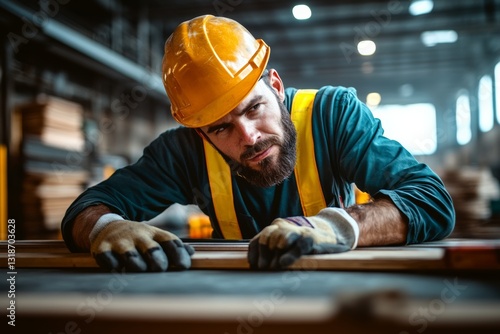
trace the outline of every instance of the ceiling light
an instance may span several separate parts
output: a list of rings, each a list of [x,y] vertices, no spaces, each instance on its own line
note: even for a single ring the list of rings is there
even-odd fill
[[[365,41],[360,41],[357,46],[357,49],[360,55],[367,56],[374,54],[376,50],[376,46],[374,42],[370,40],[363,40]]]
[[[453,30],[442,30],[438,31],[426,31],[421,34],[421,39],[424,45],[428,47],[431,47],[441,43],[455,43],[458,38],[457,32]]]
[[[433,1],[431,0],[416,0],[412,1],[409,7],[409,13],[414,16],[426,14],[432,11],[433,7]]]
[[[300,20],[305,20],[310,18],[311,16],[311,9],[306,5],[300,4],[302,5],[297,5],[293,7],[292,12],[295,19]]]
[[[381,96],[380,94],[376,92],[373,92],[368,94],[366,99],[367,103],[366,104],[370,107],[375,107],[379,105],[381,101]]]

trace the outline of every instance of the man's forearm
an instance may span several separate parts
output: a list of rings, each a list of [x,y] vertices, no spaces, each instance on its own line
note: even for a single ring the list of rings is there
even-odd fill
[[[75,244],[80,251],[90,251],[90,246],[89,235],[92,229],[99,218],[103,215],[112,211],[106,206],[101,204],[97,205],[88,207],[84,210],[78,214],[74,221],[72,231],[72,237]]]
[[[385,198],[381,198],[369,203],[360,205],[353,205],[345,210],[358,222],[360,230],[360,234],[358,246],[375,246],[384,245],[405,244],[408,230],[408,224],[405,217],[394,204],[390,199]]]

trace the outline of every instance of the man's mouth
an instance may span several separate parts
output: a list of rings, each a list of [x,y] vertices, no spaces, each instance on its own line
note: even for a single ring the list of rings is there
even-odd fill
[[[266,149],[258,152],[256,154],[246,159],[248,162],[253,163],[257,163],[261,161],[267,157],[271,154],[272,148],[274,146],[270,146]]]

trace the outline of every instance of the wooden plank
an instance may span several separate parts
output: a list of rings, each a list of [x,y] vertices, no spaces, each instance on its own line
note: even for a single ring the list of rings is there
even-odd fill
[[[15,262],[15,267],[18,268],[96,268],[98,267],[95,261],[91,255],[87,253],[69,253],[65,254],[57,253],[16,253]],[[7,265],[7,260],[2,253],[0,257],[0,263]]]
[[[335,298],[324,297],[266,296],[234,296],[178,295],[161,296],[143,295],[114,295],[89,318],[87,312],[82,314],[81,310],[93,310],[87,300],[95,300],[95,295],[70,293],[50,295],[46,294],[20,294],[17,301],[21,306],[16,326],[23,328],[31,327],[29,332],[51,332],[55,329],[75,328],[79,331],[95,333],[135,333],[143,331],[149,333],[164,333],[167,328],[169,332],[180,333],[251,333],[255,332],[262,333],[332,333],[332,327],[336,332],[361,333],[375,332],[386,333],[409,333],[418,330],[421,323],[411,323],[412,315],[420,315],[438,300],[429,298],[418,299],[403,295],[397,290],[377,293],[362,293],[342,292]],[[460,299],[441,308],[438,315],[425,324],[426,333],[498,333],[500,326],[500,303],[496,301],[464,301]]]
[[[14,246],[17,254],[22,252],[29,253],[31,252],[36,253],[70,253],[65,244],[63,240],[15,240]],[[0,241],[0,252],[5,253],[8,248],[8,243],[5,241]]]
[[[269,297],[228,296],[195,296],[175,295],[159,296],[144,295],[132,296],[116,295],[102,308],[100,316],[111,317],[120,319],[132,317],[151,320],[158,319],[166,319],[177,320],[182,319],[191,320],[195,319],[200,320],[234,319],[240,315],[255,311],[255,305],[257,301],[269,301]],[[285,320],[294,322],[303,321],[313,322],[327,320],[334,311],[334,304],[327,298],[301,297],[288,297],[285,303],[282,295],[283,301],[268,315],[270,320],[281,321]],[[64,315],[70,317],[74,316],[75,310],[88,297],[84,294],[69,293],[52,295],[47,303],[47,295],[34,293],[30,294],[23,294],[17,298],[22,305],[22,314]]]
[[[470,249],[475,248],[500,249],[500,239],[450,239],[443,240],[405,246],[403,248],[459,248]],[[218,251],[222,250],[233,251],[246,251],[248,248],[248,240],[238,241],[202,239],[190,239],[184,241],[190,244],[198,251]],[[63,240],[16,240],[15,245],[17,251],[28,252],[68,253],[70,253]],[[399,249],[402,247],[372,247],[368,248],[359,248],[360,250],[367,249],[388,249],[392,250]],[[7,249],[7,241],[0,241],[0,251],[4,253]]]
[[[41,253],[45,252],[50,253],[70,253],[63,240],[16,240],[14,245],[17,252],[28,252]],[[246,251],[248,248],[248,240],[242,241],[226,241],[228,240],[221,241],[195,240],[193,239],[187,242],[194,247],[198,251],[217,251],[221,250],[234,251]],[[0,241],[0,251],[5,252],[8,247],[6,241]]]
[[[408,245],[407,247],[417,248],[420,247],[426,247],[424,248],[433,247],[449,248],[458,247],[487,247],[500,248],[500,239],[473,239],[453,238],[449,238],[443,240],[433,241],[417,244]]]
[[[377,250],[369,249],[358,249],[350,252],[334,254],[312,255],[304,256],[291,266],[290,269],[305,270],[410,270],[439,269],[445,266],[443,249],[421,249],[417,250],[397,249],[381,249]],[[240,252],[198,252],[193,255],[193,268],[200,269],[249,269],[246,253]]]
[[[313,255],[305,256],[297,261],[291,268],[293,269],[324,270],[377,270],[390,269],[413,270],[440,268],[444,266],[444,251],[440,249],[398,250],[368,250],[364,249],[338,254]],[[70,267],[87,268],[96,268],[97,266],[93,258],[87,253],[22,253],[16,253],[15,268],[66,268]],[[239,251],[197,251],[192,257],[192,269],[248,269],[247,253]],[[7,265],[7,254],[1,254],[0,261],[3,265]]]
[[[240,316],[247,316],[256,311],[256,305],[271,301],[269,296],[244,296],[170,295],[166,296],[158,295],[137,295],[115,295],[100,311],[98,315],[117,319],[136,318],[151,320],[160,319],[180,320],[212,320],[226,319],[233,320]],[[433,300],[429,299],[417,299],[401,294],[399,290],[395,289],[373,293],[362,292],[358,293],[349,292],[339,293],[339,297],[331,299],[326,296],[322,297],[300,297],[286,296],[281,296],[281,300],[277,300],[271,312],[267,313],[268,320],[294,322],[305,321],[309,322],[326,321],[346,307],[352,308],[353,304],[365,302],[371,299],[373,307],[365,312],[372,312],[381,318],[396,318],[403,323],[408,321],[408,315],[429,307]],[[58,315],[71,317],[75,316],[75,312],[88,297],[95,297],[95,295],[76,293],[52,294],[48,303],[48,294],[38,293],[20,294],[18,299],[22,307],[22,311],[24,315],[41,314],[47,316]],[[446,305],[435,320],[448,321],[452,323],[477,322],[492,322],[500,324],[500,300],[472,301],[459,301]]]
[[[196,251],[248,251],[248,246],[249,240],[237,241],[222,241],[196,240],[192,240],[188,241],[185,241],[195,248]]]
[[[466,246],[458,247],[446,248],[446,255],[445,260],[448,266],[453,268],[474,269],[483,269],[485,268],[500,269],[500,248],[488,246]]]
[[[449,247],[434,244],[427,247],[420,245],[416,247],[382,247],[360,248],[346,253],[304,256],[290,268],[295,269],[326,270],[444,270],[449,269],[480,270],[500,270],[500,245],[493,241],[482,246],[478,243],[459,243],[455,242]],[[88,253],[69,253],[62,241],[16,241],[15,268],[66,268],[70,267],[87,268],[98,268],[94,260]],[[247,244],[239,242],[233,243],[202,243],[193,243],[196,251],[192,258],[192,269],[248,269],[247,254]],[[3,241],[0,263],[5,266],[7,265],[6,243]]]

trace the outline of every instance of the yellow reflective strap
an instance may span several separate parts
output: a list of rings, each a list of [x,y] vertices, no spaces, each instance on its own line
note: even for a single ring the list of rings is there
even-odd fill
[[[312,130],[312,111],[316,90],[298,90],[294,98],[292,105],[291,118],[297,130],[297,162],[294,170],[300,199],[304,215],[309,216],[315,215],[322,209],[326,207],[316,163]],[[225,239],[242,239],[241,231],[239,227],[234,205],[231,174],[229,166],[215,148],[207,141],[203,139],[208,174],[213,203],[219,226]]]
[[[238,223],[233,200],[232,181],[230,167],[219,153],[207,140],[203,139],[206,162],[209,181],[212,197],[212,199],[219,226],[225,239],[242,239],[242,235]]]
[[[314,150],[314,144],[312,132],[312,113],[315,95],[318,90],[298,90],[294,98],[292,105],[291,118],[297,130],[297,162],[295,168],[295,173],[298,190],[303,211],[305,216],[310,216],[315,215],[322,209],[326,207],[326,202],[324,198],[317,168]]]

